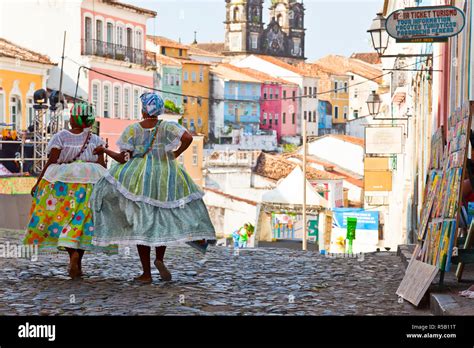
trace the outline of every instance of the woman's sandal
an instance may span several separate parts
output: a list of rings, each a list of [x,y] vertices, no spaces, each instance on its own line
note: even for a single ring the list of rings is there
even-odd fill
[[[172,280],[172,276],[171,274],[164,264],[163,261],[159,260],[155,260],[154,264],[155,266],[158,270],[160,274],[161,279],[164,281],[170,281]]]

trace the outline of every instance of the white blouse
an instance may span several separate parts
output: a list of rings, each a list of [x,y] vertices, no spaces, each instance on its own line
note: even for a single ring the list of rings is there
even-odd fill
[[[94,134],[92,134],[88,145],[78,159],[72,163],[64,163],[71,161],[79,154],[88,135],[89,129],[85,129],[81,134],[74,134],[67,130],[62,130],[53,136],[49,142],[47,148],[48,155],[53,148],[61,150],[57,165],[56,163],[49,166],[44,175],[44,179],[52,183],[59,181],[69,183],[94,183],[104,176],[107,171],[104,167],[96,163],[98,156],[93,154],[94,149],[106,143],[101,138]]]

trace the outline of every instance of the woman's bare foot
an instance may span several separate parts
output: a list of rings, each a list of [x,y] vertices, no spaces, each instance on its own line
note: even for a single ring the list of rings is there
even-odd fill
[[[79,254],[76,252],[71,255],[70,259],[69,272],[69,276],[74,280],[80,278],[82,275],[82,273],[79,267]]]
[[[161,279],[165,281],[171,281],[172,277],[171,274],[164,264],[163,261],[159,260],[155,260],[155,262],[154,263],[160,274]]]
[[[147,284],[152,282],[152,279],[151,274],[142,274],[141,276],[134,278],[135,283],[136,282],[143,283],[147,283]]]

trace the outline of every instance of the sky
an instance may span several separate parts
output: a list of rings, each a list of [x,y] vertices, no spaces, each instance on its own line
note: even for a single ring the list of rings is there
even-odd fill
[[[306,11],[305,17],[306,35],[306,56],[310,62],[330,54],[336,54],[348,56],[355,52],[374,52],[369,43],[370,38],[367,30],[376,14],[383,6],[383,0],[304,0]],[[124,2],[154,10],[158,13],[157,18],[149,21],[147,30],[149,34],[164,36],[176,40],[180,39],[184,43],[191,43],[194,39],[194,31],[197,31],[197,42],[224,42],[225,0],[120,0]],[[264,9],[264,22],[268,23],[268,9],[270,5],[270,0],[265,0]]]

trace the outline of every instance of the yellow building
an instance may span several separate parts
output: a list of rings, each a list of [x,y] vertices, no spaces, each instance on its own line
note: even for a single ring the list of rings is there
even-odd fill
[[[332,105],[332,123],[337,124],[346,123],[348,119],[349,115],[349,92],[350,76],[346,75],[331,75],[331,79],[332,91],[330,95],[330,102]]]
[[[210,63],[189,59],[189,55],[190,46],[184,45],[179,42],[174,41],[161,36],[155,36],[147,35],[147,48],[156,53],[177,59],[181,63],[182,69],[181,83],[183,98],[184,113],[183,118],[183,124],[191,133],[196,134],[203,135],[205,142],[208,138],[209,126],[209,79]]]
[[[0,37],[0,129],[5,127],[17,130],[25,130],[32,122],[34,114],[33,111],[33,97],[34,91],[42,88],[46,89],[46,83],[48,76],[48,70],[55,66],[48,57],[19,46]]]
[[[183,119],[183,125],[194,134],[202,134],[207,141],[209,129],[209,78],[210,64],[191,60],[181,60],[182,64],[182,84],[184,112]]]
[[[193,135],[193,141],[189,148],[180,156],[179,161],[182,165],[183,164],[187,172],[191,177],[195,183],[202,187],[204,183],[203,178],[203,174],[202,170],[203,164],[203,155],[204,137],[199,135]]]

